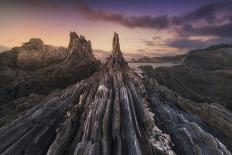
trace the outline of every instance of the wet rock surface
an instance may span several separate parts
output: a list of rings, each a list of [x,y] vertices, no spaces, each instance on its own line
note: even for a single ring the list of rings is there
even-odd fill
[[[220,154],[230,155],[224,140],[217,137],[218,135],[209,130],[214,128],[204,126],[203,117],[194,116],[194,111],[185,112],[190,108],[180,108],[182,104],[177,104],[177,98],[174,93],[165,87],[155,84],[154,80],[148,79],[142,79],[129,68],[124,58],[120,49],[118,34],[115,33],[113,41],[113,50],[112,54],[107,60],[102,69],[95,73],[91,77],[76,83],[61,91],[54,91],[46,97],[38,104],[26,112],[14,121],[0,128],[0,154],[38,154],[61,155],[67,154],[84,155],[96,154],[111,155],[128,155],[181,154]],[[226,122],[230,118],[220,117]]]

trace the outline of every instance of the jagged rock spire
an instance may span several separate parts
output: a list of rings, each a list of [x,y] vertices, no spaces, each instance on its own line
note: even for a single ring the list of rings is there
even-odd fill
[[[76,32],[70,32],[70,40],[68,48],[70,51],[73,47],[74,49],[77,45],[77,43],[79,39],[79,37]]]
[[[72,32],[70,32],[70,40],[68,48],[68,54],[66,59],[72,58],[76,59],[76,57],[86,56],[93,57],[91,43],[88,39],[87,41],[84,36],[80,35],[80,36],[74,31]]]
[[[124,58],[120,49],[120,45],[119,38],[118,34],[115,31],[113,39],[113,49],[112,54],[108,59],[107,57],[107,61],[106,63],[109,67],[113,68],[118,67],[116,68],[120,67],[124,67],[127,66],[127,63]]]
[[[114,33],[113,42],[113,53],[115,53],[120,52],[121,53],[119,40],[118,34],[116,32]]]

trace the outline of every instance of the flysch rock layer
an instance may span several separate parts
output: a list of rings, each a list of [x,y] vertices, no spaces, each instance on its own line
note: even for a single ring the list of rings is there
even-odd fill
[[[222,143],[212,135],[208,133],[196,123],[191,121],[183,114],[181,110],[176,110],[162,103],[151,86],[147,87],[147,83],[144,84],[141,78],[134,73],[128,66],[120,50],[118,34],[115,33],[113,41],[113,51],[111,56],[107,59],[106,63],[101,70],[89,78],[70,86],[61,92],[55,92],[46,97],[40,104],[29,110],[25,114],[8,125],[0,129],[0,154],[8,155],[15,154],[37,154],[60,155],[70,154],[75,155],[146,155],[166,154],[168,155],[179,154],[209,154],[223,154],[230,155],[230,153]],[[166,128],[159,128],[160,125],[156,121],[158,117]]]

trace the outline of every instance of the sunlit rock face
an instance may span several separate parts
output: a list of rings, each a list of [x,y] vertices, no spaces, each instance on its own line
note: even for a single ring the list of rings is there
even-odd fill
[[[144,81],[129,68],[124,58],[120,49],[118,34],[115,33],[113,41],[113,52],[101,69],[92,76],[88,78],[70,86],[62,91],[57,91],[50,94],[36,106],[32,108],[15,121],[0,129],[0,154],[37,154],[60,155],[72,154],[79,155],[146,155],[165,154],[169,155],[178,154],[223,154],[230,155],[230,153],[224,144],[205,128],[201,125],[202,121],[191,114],[185,112],[177,107],[161,102],[160,97],[155,84],[151,81]],[[74,49],[75,46],[73,42],[70,49]],[[71,34],[78,40],[79,38],[75,34]]]
[[[77,32],[71,32],[70,35],[70,40],[68,48],[68,55],[66,59],[77,59],[81,57],[85,57],[92,58],[94,60],[95,58],[92,52],[91,42],[90,41],[85,39],[85,37],[80,35],[79,37],[76,33]]]
[[[40,38],[33,38],[28,42],[23,44],[21,48],[27,50],[42,50],[46,47],[45,46],[43,42]]]
[[[12,50],[0,53],[0,107],[0,116],[2,117],[0,120],[0,126],[6,123],[8,119],[7,116],[8,112],[12,111],[12,108],[16,110],[19,105],[15,104],[14,100],[23,97],[27,98],[31,94],[46,95],[55,89],[64,88],[76,82],[86,78],[92,75],[96,71],[100,64],[100,62],[96,59],[92,53],[91,43],[83,38],[79,39],[71,39],[73,34],[77,35],[74,31],[70,35],[70,46],[68,49],[64,48],[57,48],[44,44],[41,39],[31,39],[29,42],[25,43],[20,47],[13,48]],[[72,44],[78,45],[77,47],[73,45],[72,49]],[[17,115],[18,111],[14,110]],[[30,105],[25,107],[31,107]]]
[[[68,49],[61,47],[54,47],[49,45],[45,45],[41,39],[39,38],[33,38],[29,40],[29,42],[24,43],[22,46],[14,48],[11,50],[0,54],[0,65],[4,66],[8,66],[23,70],[32,71],[34,71],[48,66],[54,64],[58,63],[65,59],[68,53]]]

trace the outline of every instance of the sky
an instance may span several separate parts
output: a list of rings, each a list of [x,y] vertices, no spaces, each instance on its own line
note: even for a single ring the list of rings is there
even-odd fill
[[[41,38],[45,44],[68,47],[69,38],[69,32],[74,31],[91,41],[94,52],[97,57],[104,57],[112,51],[112,39],[114,31],[119,33],[121,48],[127,58],[135,58],[143,56],[156,56],[177,55],[193,49],[205,48],[212,45],[223,43],[232,43],[232,0],[0,0],[0,48],[13,47],[18,46],[32,38]]]

